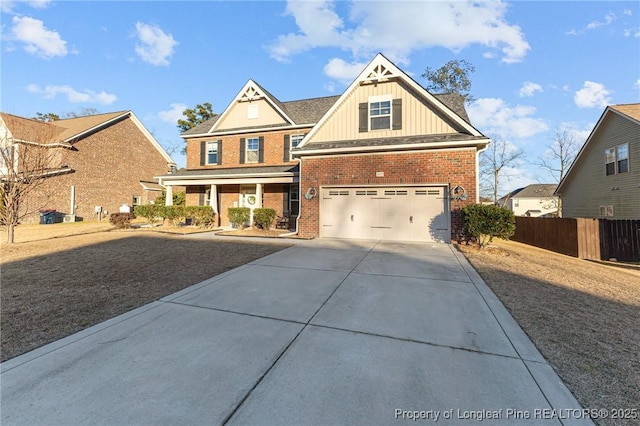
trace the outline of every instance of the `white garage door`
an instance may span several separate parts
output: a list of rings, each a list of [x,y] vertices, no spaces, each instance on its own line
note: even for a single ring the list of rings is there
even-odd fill
[[[445,194],[445,187],[373,187],[351,188],[322,188],[320,192],[320,237],[331,238],[376,239],[383,240],[430,242],[428,241],[450,241],[449,216]]]

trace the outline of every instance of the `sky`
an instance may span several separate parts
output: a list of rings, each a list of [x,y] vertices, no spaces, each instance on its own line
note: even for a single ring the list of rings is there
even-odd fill
[[[533,183],[555,183],[552,176],[535,164],[547,157],[556,132],[567,131],[583,144],[608,104],[640,103],[640,1],[328,1],[104,1],[0,0],[1,54],[0,58],[0,111],[30,118],[42,113],[68,114],[90,108],[102,113],[131,109],[180,166],[186,166],[177,124],[183,110],[209,101],[216,112],[221,114],[249,79],[255,80],[281,101],[340,95],[379,51],[424,87],[430,83],[421,76],[427,67],[435,70],[450,60],[465,60],[473,64],[471,93],[475,100],[466,106],[473,125],[485,135],[507,142],[509,149],[521,149],[526,155],[501,173],[500,194]]]

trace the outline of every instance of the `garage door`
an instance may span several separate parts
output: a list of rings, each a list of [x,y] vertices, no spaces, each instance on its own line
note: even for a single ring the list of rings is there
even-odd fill
[[[320,192],[320,237],[331,238],[342,238],[429,242],[430,241],[450,242],[449,217],[445,194],[445,187],[398,187],[322,188]]]

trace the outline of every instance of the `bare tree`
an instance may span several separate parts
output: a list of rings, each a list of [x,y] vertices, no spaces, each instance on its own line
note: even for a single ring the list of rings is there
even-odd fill
[[[480,173],[482,182],[484,186],[484,190],[491,190],[493,200],[495,204],[498,199],[498,190],[501,177],[505,177],[503,173],[504,169],[514,165],[525,155],[524,151],[514,146],[501,137],[494,137],[486,150],[480,154]]]
[[[556,130],[552,138],[552,142],[547,151],[546,155],[538,159],[534,164],[547,171],[558,184],[563,179],[576,156],[580,148],[580,144],[577,140],[574,132],[564,129],[562,130]]]
[[[48,177],[57,174],[61,169],[51,167],[59,157],[59,149],[63,144],[55,141],[56,128],[53,124],[21,119],[14,117],[3,117],[5,123],[10,127],[0,126],[0,177],[2,201],[0,207],[0,220],[7,230],[7,243],[12,244],[14,240],[14,229],[26,216],[36,213],[41,209],[52,194],[47,194],[43,187]]]

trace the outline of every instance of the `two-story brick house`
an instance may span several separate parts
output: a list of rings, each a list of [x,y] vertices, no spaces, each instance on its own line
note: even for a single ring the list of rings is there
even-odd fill
[[[3,179],[8,176],[7,167],[19,167],[23,158],[35,147],[40,147],[47,163],[40,172],[43,178],[42,184],[22,201],[22,223],[40,221],[39,209],[56,209],[58,220],[94,220],[103,219],[110,213],[118,211],[121,205],[147,204],[164,190],[154,180],[154,176],[164,173],[175,167],[175,163],[131,110],[108,113],[60,120],[47,123],[0,112],[0,148],[13,154],[2,158],[13,158],[15,164],[0,164],[0,175]]]
[[[209,204],[220,213],[221,225],[228,225],[227,208],[233,206],[272,207],[280,214],[288,212],[296,216],[295,231],[302,237],[327,237],[425,241],[448,241],[461,230],[460,209],[468,203],[478,202],[478,154],[490,141],[470,124],[461,97],[454,95],[432,95],[380,53],[366,67],[341,96],[282,102],[250,79],[223,113],[181,135],[187,140],[187,171],[159,177],[160,184],[170,187],[183,185],[187,187],[187,204]]]

